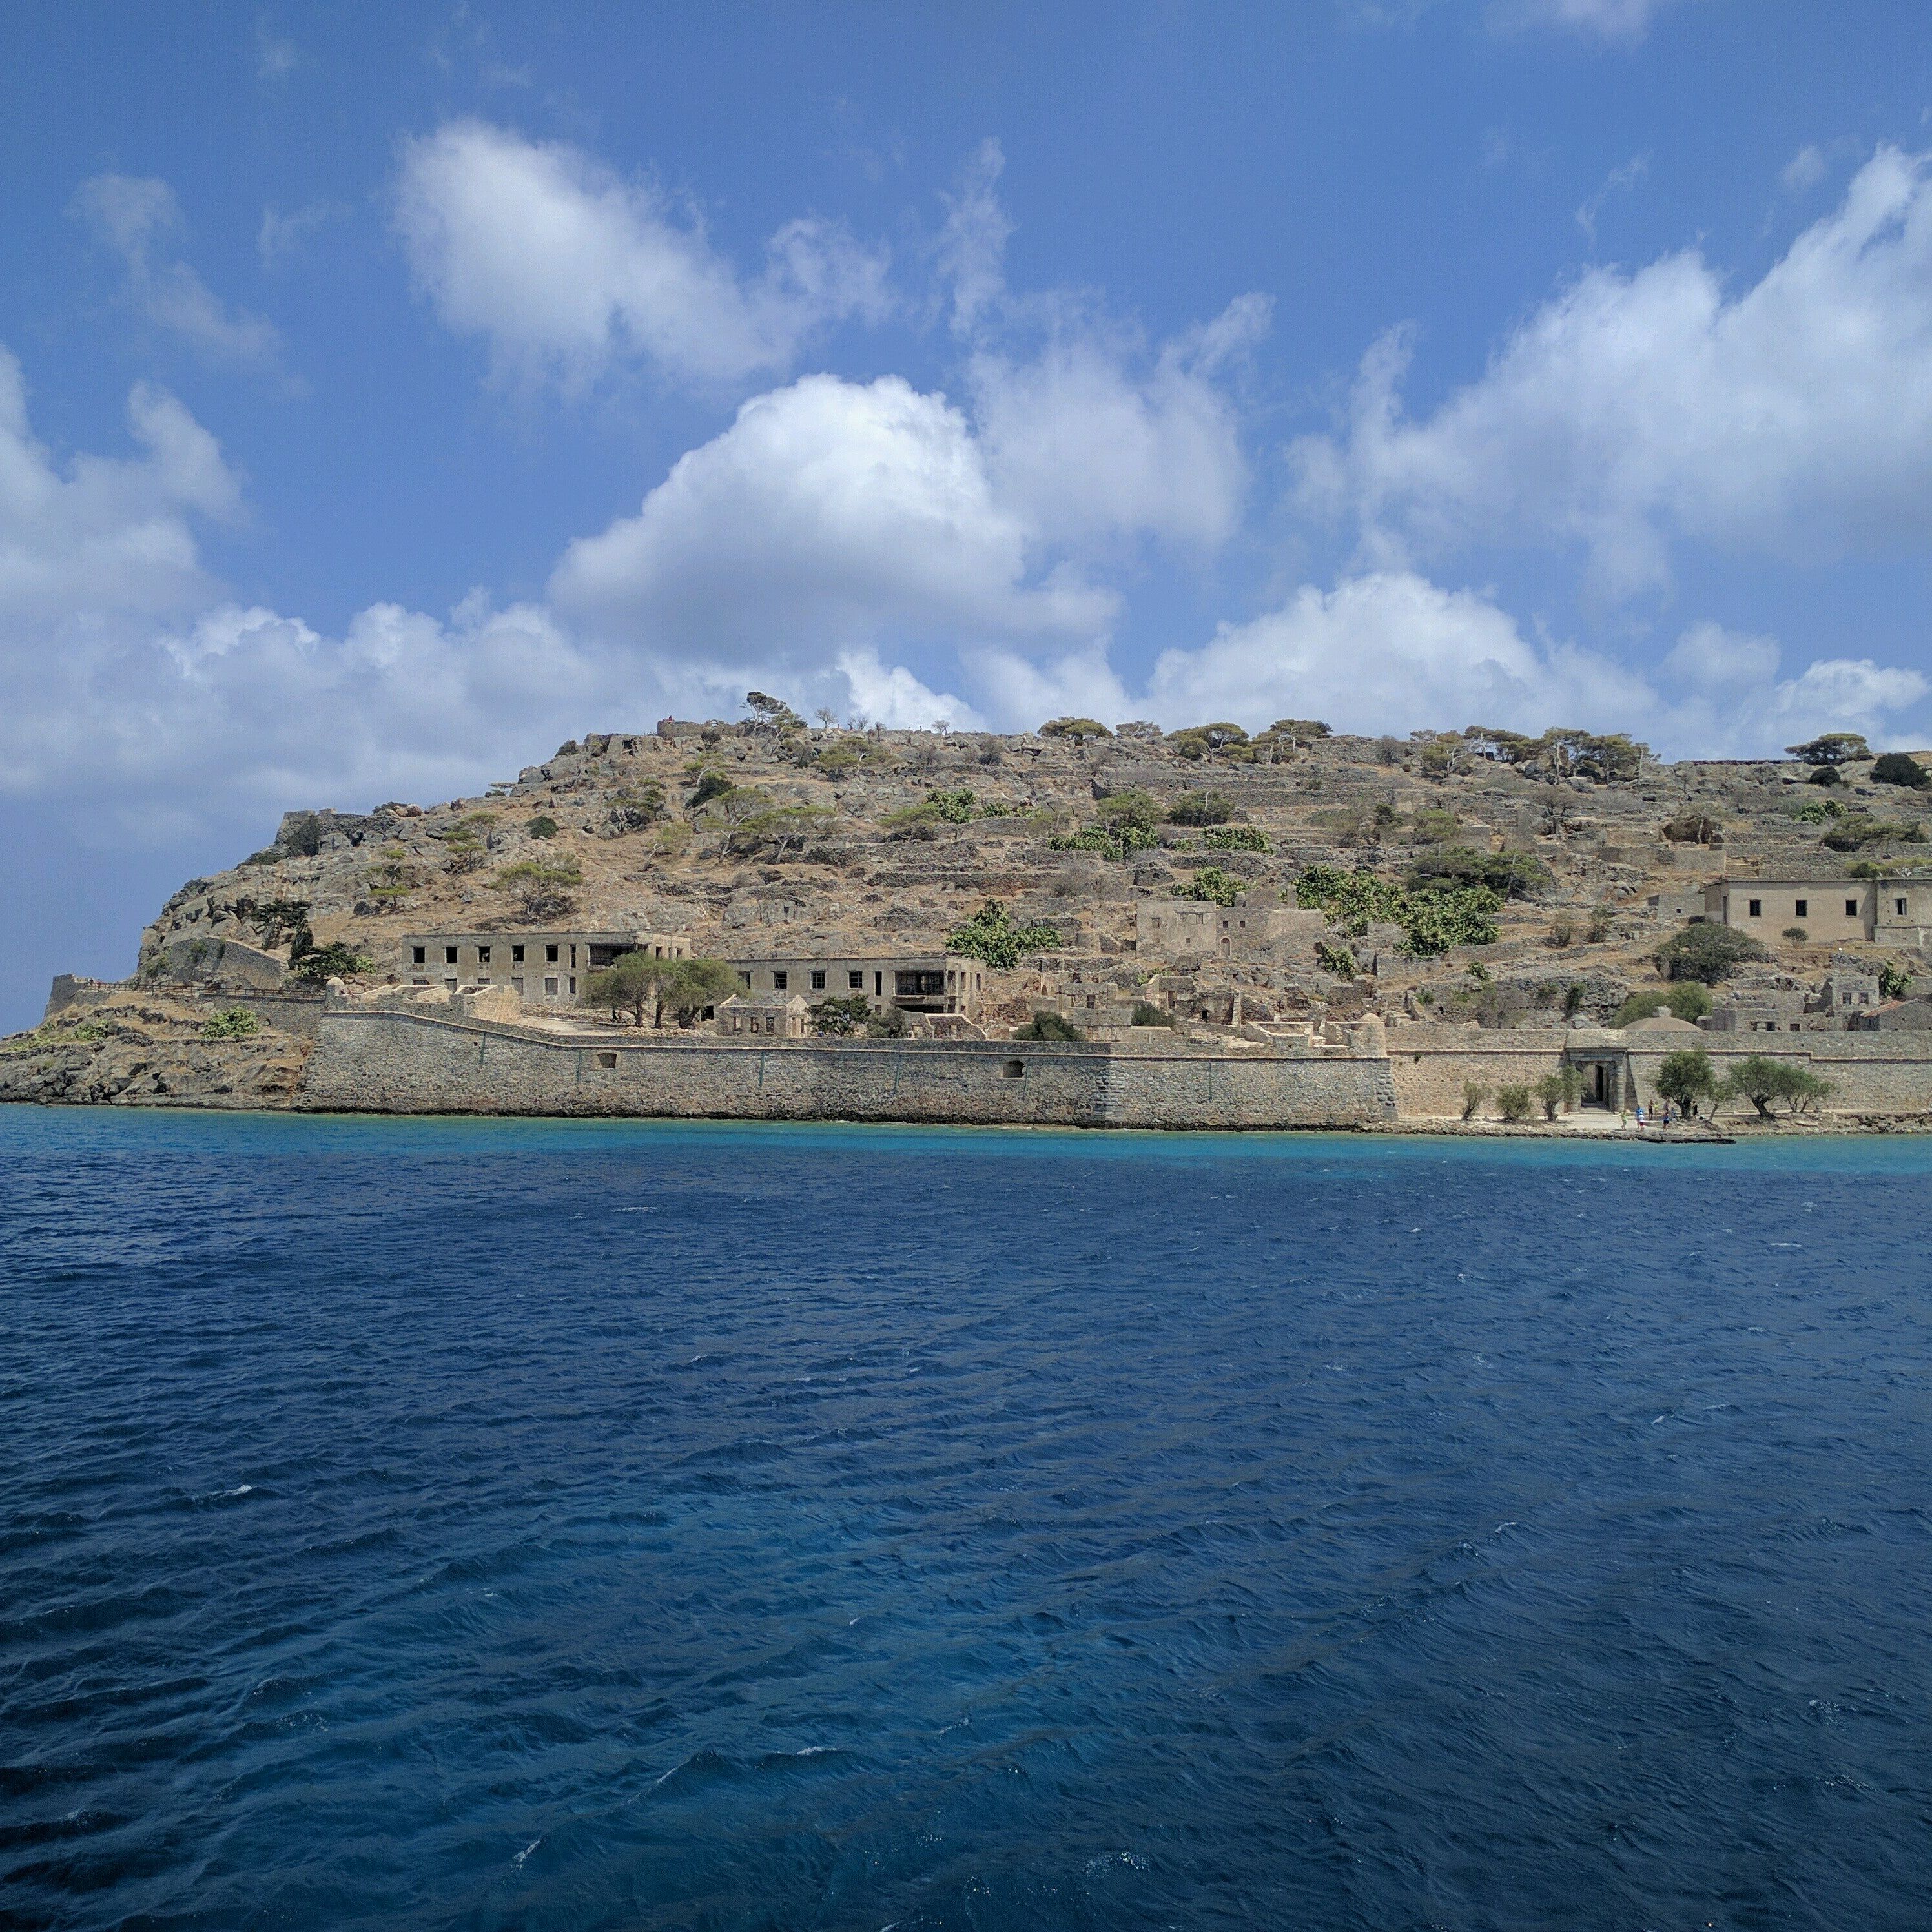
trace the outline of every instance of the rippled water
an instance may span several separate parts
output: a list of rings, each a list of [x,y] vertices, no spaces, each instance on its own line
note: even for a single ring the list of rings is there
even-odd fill
[[[0,1118],[0,1917],[18,1926],[1863,1928],[1925,1924],[1932,1874],[1927,1144],[1696,1149],[748,1127],[146,1116],[12,1109]]]

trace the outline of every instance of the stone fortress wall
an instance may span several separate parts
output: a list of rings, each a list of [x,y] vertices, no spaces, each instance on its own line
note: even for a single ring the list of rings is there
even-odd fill
[[[1188,1130],[1393,1126],[1397,1112],[1388,1059],[1378,1054],[1225,1053],[983,1041],[839,1042],[779,1040],[754,1048],[711,1039],[626,1042],[620,1035],[550,1036],[509,1024],[376,1010],[325,1013],[294,1104],[304,1110],[886,1121]]]

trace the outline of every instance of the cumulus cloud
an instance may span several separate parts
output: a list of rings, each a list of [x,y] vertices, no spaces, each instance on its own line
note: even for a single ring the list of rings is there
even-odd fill
[[[816,375],[747,402],[722,435],[682,458],[636,514],[571,545],[552,578],[551,597],[559,609],[585,628],[663,651],[729,663],[819,664],[896,639],[1064,638],[1091,634],[1112,616],[1112,598],[1070,574],[1029,580],[1030,527],[994,489],[981,449],[960,410],[892,376],[861,385]]]
[[[762,273],[747,279],[713,248],[700,224],[675,220],[664,196],[650,184],[624,180],[574,146],[532,140],[478,121],[465,119],[406,144],[397,188],[394,215],[416,281],[448,327],[487,338],[500,368],[580,386],[621,359],[646,359],[669,375],[716,382],[787,368],[811,333],[846,316],[879,316],[886,306],[885,260],[836,224],[802,218],[787,224],[768,243]]]
[[[279,335],[266,318],[224,304],[170,246],[183,225],[178,202],[171,187],[164,180],[107,173],[85,181],[73,196],[70,211],[121,260],[126,272],[128,298],[135,310],[148,321],[179,334],[205,353],[218,358],[262,365],[274,363],[279,350]]]
[[[976,358],[972,370],[976,418],[999,490],[1045,542],[1076,544],[1144,533],[1211,548],[1232,535],[1244,509],[1249,474],[1234,406],[1219,379],[1226,366],[1266,333],[1270,309],[1263,297],[1242,296],[1211,324],[1165,346],[1142,370],[1133,368],[1131,349],[1091,328],[1058,332],[1037,357],[1019,362],[989,351]]]
[[[1330,590],[1305,585],[1280,608],[1246,623],[1224,625],[1205,646],[1161,655],[1145,699],[1151,714],[1171,727],[1220,717],[1256,728],[1281,715],[1322,716],[1341,729],[1403,734],[1423,724],[1449,728],[1473,722],[1535,733],[1554,724],[1631,731],[1668,755],[1762,754],[1824,729],[1852,729],[1882,739],[1932,689],[1918,674],[1862,660],[1816,661],[1793,678],[1779,680],[1777,644],[1702,624],[1687,631],[1652,678],[1589,650],[1524,635],[1514,619],[1482,593],[1445,589],[1409,571],[1379,571],[1344,580]]]
[[[1399,394],[1410,346],[1401,332],[1383,339],[1364,359],[1345,434],[1303,440],[1293,452],[1305,507],[1360,518],[1370,561],[1399,564],[1478,544],[1539,542],[1581,546],[1595,592],[1620,596],[1669,582],[1670,544],[1680,537],[1813,562],[1932,536],[1932,202],[1926,159],[1884,148],[1856,175],[1840,207],[1808,230],[1756,285],[1728,297],[1720,275],[1694,250],[1670,256],[1634,273],[1596,268],[1527,320],[1501,347],[1484,375],[1420,419],[1407,416]]]

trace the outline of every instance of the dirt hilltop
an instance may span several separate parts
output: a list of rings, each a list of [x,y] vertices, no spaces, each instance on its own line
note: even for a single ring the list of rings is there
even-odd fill
[[[224,873],[184,884],[144,933],[137,974],[123,986],[68,982],[41,1027],[0,1047],[0,1098],[192,1098],[236,1106],[279,1105],[299,1079],[308,1002],[323,997],[317,955],[338,976],[337,1000],[402,998],[406,934],[550,927],[689,934],[693,952],[727,958],[929,953],[989,899],[1057,932],[1054,946],[993,980],[980,1026],[992,1036],[1050,1006],[1103,1036],[1142,1003],[1161,1007],[1181,1034],[1208,1040],[1260,1022],[1395,1016],[1499,1027],[1609,1018],[1631,991],[1662,983],[1652,956],[1718,876],[1831,879],[1931,861],[1932,792],[1874,782],[1870,758],[1852,758],[1826,786],[1799,760],[1658,762],[1624,740],[1556,733],[1535,741],[1482,731],[1365,739],[1291,719],[1252,739],[1225,726],[1163,734],[1149,725],[999,734],[809,728],[776,706],[758,719],[590,734],[476,797],[353,813],[320,807],[286,813],[272,842]],[[1350,923],[1336,910],[1216,954],[1175,956],[1149,942],[1153,913],[1190,904],[1265,914],[1310,902],[1310,867],[1372,872],[1400,896],[1444,885],[1493,892],[1492,940],[1431,952],[1390,901]],[[1772,936],[1770,959],[1735,974],[1720,998],[1796,992],[1839,964],[1874,971],[1898,947]],[[253,1033],[224,1040],[215,1018],[242,1000],[257,1019]]]

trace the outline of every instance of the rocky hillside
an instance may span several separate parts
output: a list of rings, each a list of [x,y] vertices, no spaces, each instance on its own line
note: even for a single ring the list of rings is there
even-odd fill
[[[1192,1021],[1226,1021],[1231,991],[1250,1015],[1379,1010],[1503,1024],[1568,1009],[1606,1016],[1630,988],[1658,978],[1649,956],[1682,922],[1696,887],[1720,872],[1827,877],[1925,859],[1932,792],[1876,781],[1870,758],[1846,759],[1827,784],[1802,760],[1660,764],[1622,740],[1554,733],[1538,741],[1478,732],[1370,740],[1292,719],[1252,740],[1230,726],[1165,734],[1148,725],[1105,732],[1076,721],[1024,736],[813,729],[769,703],[754,720],[589,735],[478,796],[354,814],[322,808],[287,813],[274,842],[225,873],[184,885],[145,934],[137,977],[111,1004],[146,1000],[116,1018],[98,988],[68,1018],[146,1030],[198,1024],[238,990],[264,990],[292,964],[317,986],[333,973],[364,998],[394,988],[406,933],[550,926],[689,932],[698,952],[731,956],[928,950],[990,898],[1058,932],[1058,950],[1002,982],[995,1020],[1097,986],[1120,1002],[1151,996]],[[1372,872],[1394,893],[1348,932],[1178,970],[1135,945],[1136,908],[1185,897],[1268,908],[1308,902],[1313,866]],[[1492,943],[1414,947],[1396,902],[1446,885],[1492,905]],[[1825,950],[1793,938],[1745,979],[1796,985],[1832,963]]]

